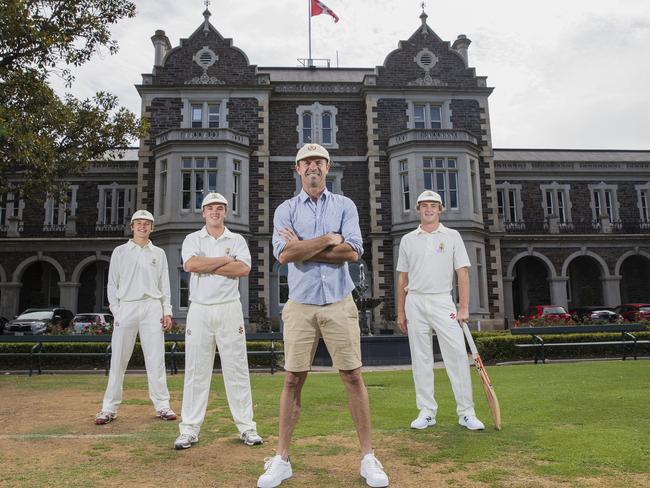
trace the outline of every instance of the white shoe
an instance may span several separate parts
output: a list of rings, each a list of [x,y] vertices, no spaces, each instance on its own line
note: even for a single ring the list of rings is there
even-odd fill
[[[426,429],[427,427],[435,425],[436,421],[434,416],[424,411],[420,411],[418,416],[410,425],[411,428],[421,430]]]
[[[192,445],[198,442],[198,436],[188,433],[183,433],[178,436],[174,443],[174,448],[177,450],[187,449],[192,447]]]
[[[241,434],[240,437],[243,443],[249,446],[261,445],[263,443],[263,439],[258,434],[255,429],[249,429]]]
[[[365,478],[367,485],[374,488],[385,487],[389,486],[389,480],[383,469],[382,465],[374,455],[374,453],[370,453],[365,455],[361,462],[360,473],[363,478]]]
[[[480,430],[484,430],[485,428],[484,424],[474,415],[467,415],[465,416],[459,417],[459,425],[463,426],[470,430],[475,431]]]
[[[265,473],[258,478],[257,487],[260,488],[274,488],[280,485],[285,480],[292,476],[292,470],[290,460],[284,461],[279,454],[273,457],[265,459]]]

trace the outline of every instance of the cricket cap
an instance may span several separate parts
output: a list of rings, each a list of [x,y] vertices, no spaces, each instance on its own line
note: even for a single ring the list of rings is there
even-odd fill
[[[319,157],[325,159],[330,163],[330,157],[329,152],[325,148],[318,144],[309,143],[300,148],[296,156],[296,165],[300,161],[312,157]]]
[[[442,209],[444,208],[441,196],[438,193],[431,190],[426,190],[420,194],[417,199],[417,204],[424,202],[435,202],[440,204]]]
[[[227,207],[228,203],[225,197],[219,193],[215,192],[212,192],[207,194],[204,198],[202,202],[202,208],[206,206],[206,205],[218,203],[223,204]]]
[[[138,211],[134,212],[131,218],[131,223],[138,219],[151,221],[152,223],[154,222],[154,218],[152,214],[148,211],[146,210],[136,210]]]

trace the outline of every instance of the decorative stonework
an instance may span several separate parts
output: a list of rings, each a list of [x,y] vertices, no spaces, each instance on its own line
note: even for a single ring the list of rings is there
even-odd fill
[[[279,93],[293,93],[297,92],[302,93],[360,93],[362,87],[356,85],[313,83],[287,83],[274,87],[274,92]]]
[[[438,57],[427,48],[424,48],[415,56],[414,60],[418,66],[424,70],[427,74],[438,62]]]
[[[192,84],[213,85],[218,85],[225,84],[225,82],[213,76],[209,76],[207,73],[208,68],[214,65],[219,58],[218,55],[207,46],[204,46],[196,52],[192,58],[195,63],[203,69],[203,73],[200,77],[195,77],[190,80],[185,81],[186,85]]]

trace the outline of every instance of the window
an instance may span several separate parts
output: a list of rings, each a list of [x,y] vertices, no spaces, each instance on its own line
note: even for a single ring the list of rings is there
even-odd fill
[[[283,305],[288,301],[289,297],[288,274],[288,265],[284,264],[278,267],[278,299],[280,305]]]
[[[523,205],[521,199],[521,185],[514,185],[507,182],[496,184],[497,192],[497,201],[498,215],[501,216],[506,223],[513,223],[522,221],[522,209]]]
[[[99,186],[99,208],[97,224],[102,226],[121,227],[126,225],[134,209],[135,192],[136,186],[121,186],[116,183],[106,186]]]
[[[413,105],[413,127],[417,129],[419,128],[424,129],[433,129],[442,127],[441,106],[433,104],[425,103],[422,104],[418,103]]]
[[[8,193],[0,196],[0,229],[5,230],[9,223],[9,217],[14,217],[22,219],[22,210],[25,203],[20,199],[15,199],[14,194],[12,193]]]
[[[561,185],[555,182],[549,185],[541,185],[540,187],[543,197],[543,208],[546,217],[557,216],[559,224],[567,224],[571,223],[571,205],[569,197],[570,185]]]
[[[591,204],[593,219],[594,221],[598,221],[601,216],[607,215],[610,222],[614,222],[618,220],[618,214],[616,190],[616,185],[608,185],[602,182],[597,185],[588,185],[591,195]]]
[[[197,128],[210,128],[215,129],[222,126],[222,107],[225,103],[222,101],[214,101],[209,102],[205,101],[188,103],[187,100],[185,122],[184,127]]]
[[[182,210],[201,211],[201,203],[204,196],[208,193],[217,190],[217,158],[194,157],[194,158],[181,158],[182,200]]]
[[[473,211],[477,215],[481,215],[481,205],[480,186],[478,172],[478,163],[475,159],[470,159],[470,171],[472,198]]]
[[[61,201],[54,198],[47,198],[44,206],[45,210],[45,217],[43,230],[48,231],[65,230],[68,215],[75,215],[76,211],[76,197],[78,186],[70,186],[66,193],[65,199]]]
[[[189,308],[189,291],[190,273],[185,271],[183,268],[182,256],[182,252],[179,248],[178,253],[178,258],[180,265],[178,268],[178,302],[180,308]]]
[[[408,212],[410,209],[410,192],[409,185],[408,164],[408,160],[400,160],[398,164],[399,164],[399,175],[402,204],[403,211]]]
[[[424,189],[433,190],[440,194],[443,201],[443,206],[449,209],[459,209],[459,203],[458,174],[457,162],[457,158],[447,157],[425,157],[423,160],[424,182]]]
[[[336,131],[337,133],[336,121],[337,109],[333,106],[324,106],[317,102],[308,106],[299,106],[296,110],[298,117],[298,122],[297,130],[299,137],[298,148],[305,144],[310,142],[317,143],[329,148],[338,148],[336,141]]]
[[[641,221],[645,223],[650,221],[649,215],[648,198],[648,190],[641,190],[639,197],[640,201],[640,205]]]
[[[645,183],[647,184],[641,185],[636,185],[635,188],[637,192],[637,204],[639,211],[640,223],[643,224],[643,228],[647,231],[650,227],[650,182]]]
[[[168,163],[166,158],[160,162],[160,171],[159,175],[160,181],[159,204],[160,214],[163,215],[166,213],[167,186],[168,168]]]
[[[241,182],[241,160],[233,160],[233,192],[231,202],[232,211],[234,214],[238,214],[240,210],[240,204]]]
[[[483,250],[477,247],[476,250],[476,268],[477,272],[478,292],[478,302],[479,308],[485,308],[486,298],[486,290],[484,278],[484,273]]]

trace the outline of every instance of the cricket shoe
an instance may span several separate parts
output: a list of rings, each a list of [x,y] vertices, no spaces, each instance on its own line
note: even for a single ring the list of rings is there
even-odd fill
[[[252,446],[259,445],[263,444],[263,439],[258,434],[255,429],[250,429],[240,434],[240,438],[245,445]]]
[[[183,433],[178,436],[174,443],[174,448],[177,450],[181,450],[191,448],[193,444],[198,443],[198,436],[193,434],[187,433]]]
[[[484,424],[474,415],[467,415],[459,417],[459,425],[463,426],[470,430],[475,431],[480,430],[484,430],[485,428]]]
[[[274,488],[280,485],[285,480],[292,476],[292,470],[290,460],[284,461],[280,455],[275,455],[277,456],[265,459],[265,472],[258,478],[257,487],[260,488]]]
[[[374,455],[374,453],[369,453],[364,456],[361,462],[360,472],[361,476],[365,479],[368,486],[375,488],[385,487],[389,486],[389,481],[387,476],[385,473],[382,465]]]
[[[418,417],[409,425],[413,429],[422,430],[435,425],[436,421],[434,416],[424,411],[420,411]]]
[[[98,425],[103,425],[107,424],[116,418],[116,413],[108,411],[101,411],[96,415],[95,420],[95,424]]]
[[[167,407],[157,411],[156,414],[157,418],[159,418],[163,420],[172,421],[177,419],[177,415],[175,413],[171,408]]]

